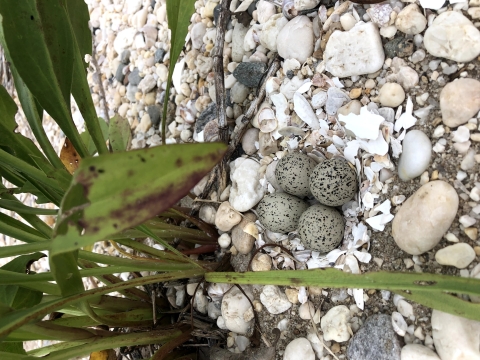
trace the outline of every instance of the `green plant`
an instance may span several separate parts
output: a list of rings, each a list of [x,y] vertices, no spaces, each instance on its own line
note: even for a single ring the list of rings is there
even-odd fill
[[[171,239],[180,238],[187,244],[216,245],[216,233],[205,224],[189,216],[185,209],[173,207],[221,158],[226,146],[220,144],[196,144],[168,146],[125,152],[130,134],[129,124],[119,116],[110,119],[109,124],[97,118],[85,74],[84,54],[90,53],[91,37],[87,26],[88,12],[84,0],[26,0],[15,2],[0,0],[0,41],[10,63],[18,96],[27,119],[42,151],[22,135],[14,133],[16,106],[6,90],[0,86],[0,176],[11,183],[13,187],[0,186],[0,207],[14,211],[29,225],[0,212],[0,232],[20,240],[24,244],[0,248],[0,257],[16,257],[0,269],[0,358],[25,359],[48,355],[50,359],[65,359],[105,349],[128,345],[163,344],[154,358],[159,359],[190,337],[190,327],[166,325],[167,302],[160,298],[155,298],[156,306],[152,311],[151,296],[141,286],[174,280],[204,276],[207,281],[243,284],[312,285],[324,287],[379,288],[392,290],[422,304],[455,314],[480,320],[479,306],[451,294],[480,295],[479,280],[429,274],[378,273],[354,275],[332,270],[290,271],[240,274],[213,272],[215,264],[191,259],[172,246]],[[172,29],[172,43],[169,85],[174,65],[182,49],[189,17],[193,10],[193,0],[167,0],[169,22]],[[65,152],[62,157],[68,166],[79,155],[79,166],[71,175],[48,141],[41,122],[44,109],[55,119],[70,141],[72,153]],[[107,240],[149,256],[125,258],[96,254],[88,250],[95,242]],[[87,125],[87,132],[79,134],[72,121],[70,110],[70,95],[75,98]],[[54,203],[59,210],[48,210],[29,207],[21,203],[13,194],[30,193],[37,197],[37,203]],[[60,343],[25,353],[21,342],[35,339],[59,340]],[[35,274],[29,271],[31,264],[46,255],[40,251],[47,251],[51,272]],[[144,270],[158,273],[124,281],[113,275],[122,272],[136,272]],[[94,276],[106,286],[86,291],[81,279]],[[164,247],[163,252],[131,239],[149,236]],[[53,229],[41,220],[40,215],[56,215],[56,222]],[[174,222],[189,219],[198,229],[184,228]],[[62,317],[42,320],[45,315],[61,312]],[[124,334],[120,329],[129,327],[138,331]],[[124,297],[113,297],[112,292],[120,292]],[[151,325],[158,318],[155,330]],[[99,325],[109,326],[109,331]]]

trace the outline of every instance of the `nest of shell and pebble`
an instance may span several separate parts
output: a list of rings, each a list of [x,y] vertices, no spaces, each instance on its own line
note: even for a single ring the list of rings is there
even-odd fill
[[[479,71],[480,39],[480,1],[437,0],[389,1],[374,5],[329,2],[325,0],[232,0],[225,36],[223,59],[227,107],[225,111],[231,135],[241,126],[242,117],[262,87],[266,94],[230,163],[229,186],[220,193],[213,193],[198,215],[218,228],[221,253],[230,252],[235,271],[246,271],[250,261],[253,272],[333,267],[356,274],[379,270],[436,273],[480,278],[478,223],[480,216],[479,146],[480,90]],[[167,143],[205,142],[218,140],[213,64],[220,0],[197,0],[183,54],[177,64],[169,64],[170,43],[165,0],[88,0],[97,62],[90,67],[89,79],[99,115],[112,117],[115,113],[129,120],[133,132],[132,149],[159,145],[162,103],[169,100]],[[265,342],[274,342],[273,328],[281,329],[275,357],[284,360],[379,359],[480,359],[480,323],[426,308],[386,291],[354,289],[323,289],[312,287],[285,287],[269,286],[244,286],[245,294],[251,298]],[[239,289],[223,284],[209,284],[205,293],[195,292],[195,310],[210,317],[225,334],[225,349],[248,355],[255,317],[249,303]],[[170,290],[174,305],[182,309],[186,302],[185,292],[193,296],[196,284],[180,285]],[[175,66],[171,98],[164,99],[169,66]],[[277,57],[281,60],[280,69],[270,77],[264,76]],[[200,196],[206,178],[191,191]],[[82,119],[77,110],[73,117],[81,128]],[[102,87],[94,78],[101,73]]]

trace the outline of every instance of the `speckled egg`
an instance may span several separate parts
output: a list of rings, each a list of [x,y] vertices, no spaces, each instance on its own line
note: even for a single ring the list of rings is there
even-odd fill
[[[317,204],[310,207],[301,215],[298,226],[298,233],[302,241],[308,249],[325,253],[334,249],[339,245],[343,238],[345,227],[345,222],[343,217],[336,209],[319,204]]]
[[[357,191],[357,174],[353,167],[344,158],[333,158],[322,162],[317,165],[311,173],[309,180],[310,190],[314,197],[322,204],[330,206],[340,206],[352,199]]]
[[[275,176],[280,187],[286,192],[295,196],[304,197],[310,195],[309,182],[309,175],[317,164],[312,158],[302,153],[291,153],[281,158],[275,170]]]
[[[286,193],[274,193],[263,198],[259,203],[256,210],[261,224],[271,231],[278,233],[287,233],[296,230],[301,215],[308,208],[308,204],[304,201],[296,197]]]

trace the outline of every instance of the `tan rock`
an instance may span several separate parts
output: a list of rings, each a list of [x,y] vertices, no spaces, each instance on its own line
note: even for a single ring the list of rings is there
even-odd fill
[[[458,209],[459,199],[457,194],[454,188],[446,182],[438,180],[429,182],[421,187],[411,196],[407,199],[394,218],[392,225],[392,236],[399,247],[406,252],[412,255],[418,255],[430,250],[438,244],[442,237],[448,230],[456,215]]]
[[[440,106],[442,114],[442,119],[444,124],[450,127],[455,127],[467,123],[468,120],[476,115],[480,109],[480,81],[473,79],[468,79],[462,78],[447,84],[443,89],[440,95]]]
[[[239,224],[232,228],[232,242],[235,247],[239,253],[244,254],[244,255],[250,253],[253,247],[255,241],[254,237],[244,232],[244,228],[249,224],[255,222],[257,218],[255,214],[249,212],[244,214],[244,217]]]

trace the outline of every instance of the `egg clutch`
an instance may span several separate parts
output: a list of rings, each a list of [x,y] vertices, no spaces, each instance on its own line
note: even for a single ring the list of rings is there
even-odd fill
[[[307,248],[324,253],[331,251],[339,245],[343,238],[345,226],[345,221],[342,215],[336,208],[345,204],[353,198],[358,189],[357,176],[356,172],[346,159],[340,158],[327,159],[318,163],[307,155],[302,153],[291,153],[281,158],[275,169],[275,177],[279,186],[285,192],[278,192],[265,196],[259,203],[256,209],[260,222],[266,229],[278,233],[285,233],[297,231],[301,240]],[[310,200],[313,200],[314,204],[310,206]]]

